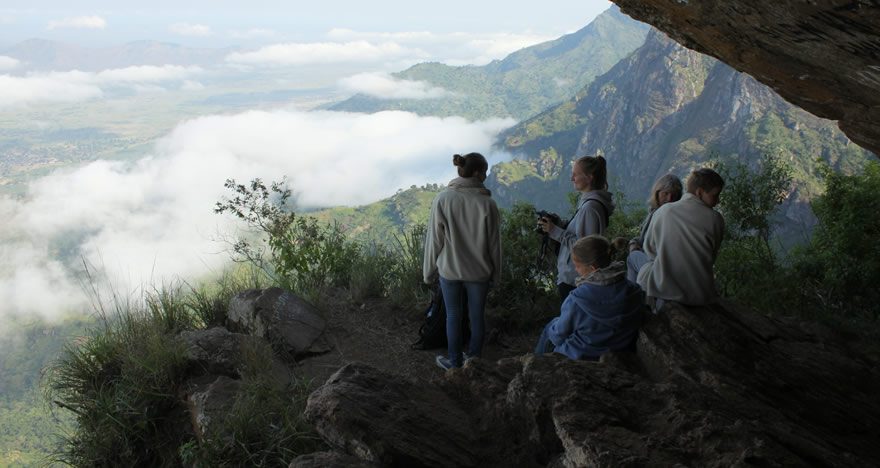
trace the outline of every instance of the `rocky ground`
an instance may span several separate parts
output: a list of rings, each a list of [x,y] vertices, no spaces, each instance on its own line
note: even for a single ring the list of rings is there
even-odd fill
[[[691,309],[670,305],[658,315],[648,315],[639,337],[637,353],[606,354],[598,363],[573,361],[557,356],[536,357],[529,352],[535,337],[496,335],[483,358],[470,360],[463,369],[444,372],[432,363],[437,352],[409,350],[421,320],[418,311],[395,310],[378,301],[360,305],[328,304],[323,316],[290,294],[275,290],[241,294],[230,308],[229,328],[243,333],[211,330],[230,350],[241,340],[266,339],[296,358],[297,363],[286,371],[313,378],[314,392],[310,395],[305,415],[332,450],[299,457],[290,464],[298,467],[337,466],[726,466],[737,465],[788,466],[875,466],[880,464],[880,372],[876,358],[864,353],[860,341],[815,324],[771,319],[731,305]],[[236,383],[225,368],[235,368],[235,358],[216,359],[224,353],[206,352],[214,361],[203,359],[201,367],[223,376],[210,384],[217,395],[234,394]],[[212,410],[210,393],[203,386],[192,391],[189,397],[197,433],[210,431],[200,407]],[[199,345],[190,349],[203,351],[212,347]]]

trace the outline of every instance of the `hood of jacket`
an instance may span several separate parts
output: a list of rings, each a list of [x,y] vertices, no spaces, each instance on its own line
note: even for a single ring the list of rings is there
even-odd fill
[[[476,193],[491,196],[491,191],[486,188],[483,183],[476,177],[457,177],[449,182],[448,187],[449,189],[461,192],[470,193]]]
[[[608,266],[604,268],[596,270],[586,276],[579,276],[576,280],[576,285],[580,286],[583,284],[591,284],[600,286],[604,286],[616,283],[626,278],[627,270],[626,264],[621,261],[613,262]]]
[[[573,290],[570,294],[582,309],[589,310],[592,317],[597,321],[609,327],[616,328],[640,321],[640,309],[639,305],[644,303],[644,294],[639,286],[625,279],[626,270],[610,266],[588,276],[580,286]]]
[[[612,193],[605,190],[594,190],[588,192],[582,193],[579,198],[578,206],[579,208],[589,201],[592,200],[596,201],[602,204],[607,212],[607,217],[610,218],[614,211],[615,206],[612,200]]]

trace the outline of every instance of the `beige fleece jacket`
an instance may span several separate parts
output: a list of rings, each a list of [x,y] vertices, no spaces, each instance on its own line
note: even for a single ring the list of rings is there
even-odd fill
[[[718,298],[714,280],[713,266],[723,238],[724,222],[722,215],[705,204],[697,196],[687,193],[679,201],[665,204],[655,211],[645,236],[643,249],[650,260],[639,270],[637,282],[645,291],[648,297],[658,298],[688,305],[705,305],[717,302]]]
[[[447,280],[468,281],[492,281],[496,284],[500,283],[501,263],[500,216],[496,205],[489,190],[476,178],[463,178],[459,177],[451,181],[446,189],[434,198],[428,223],[423,264],[423,278],[426,283],[430,284],[437,280],[438,274]]]

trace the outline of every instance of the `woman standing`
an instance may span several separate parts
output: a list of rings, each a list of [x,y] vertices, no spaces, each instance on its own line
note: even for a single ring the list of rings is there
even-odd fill
[[[666,174],[655,181],[648,201],[650,210],[641,226],[639,237],[630,240],[628,245],[629,253],[626,260],[627,268],[627,279],[635,283],[640,268],[648,261],[647,256],[642,249],[644,242],[645,236],[655,211],[661,206],[666,203],[678,201],[682,197],[683,191],[683,186],[680,178],[673,174]]]
[[[571,180],[575,189],[580,193],[577,210],[574,216],[565,227],[560,227],[545,217],[538,220],[539,226],[554,240],[560,242],[560,247],[557,260],[557,287],[563,303],[571,291],[575,288],[575,281],[578,275],[572,260],[571,250],[575,242],[579,239],[592,234],[604,234],[614,207],[612,200],[612,194],[608,191],[606,161],[602,156],[588,156],[579,158],[572,166]]]
[[[500,281],[501,267],[500,217],[496,204],[483,183],[487,177],[488,163],[480,153],[470,153],[464,156],[454,155],[453,163],[458,169],[459,177],[452,180],[446,189],[434,198],[429,219],[424,252],[423,277],[425,283],[431,284],[439,278],[440,286],[447,312],[446,328],[448,345],[448,356],[437,355],[436,364],[445,369],[463,366],[461,326],[462,312],[461,296],[465,292],[471,329],[468,357],[478,357],[481,353],[485,331],[484,310],[489,286]]]

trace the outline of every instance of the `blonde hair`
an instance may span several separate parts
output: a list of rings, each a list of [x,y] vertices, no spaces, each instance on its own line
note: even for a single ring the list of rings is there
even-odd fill
[[[673,174],[666,174],[655,181],[655,182],[651,190],[651,194],[648,200],[649,206],[653,209],[657,209],[660,204],[658,198],[660,192],[668,192],[676,194],[673,201],[680,199],[683,193],[683,186],[679,177]]]

